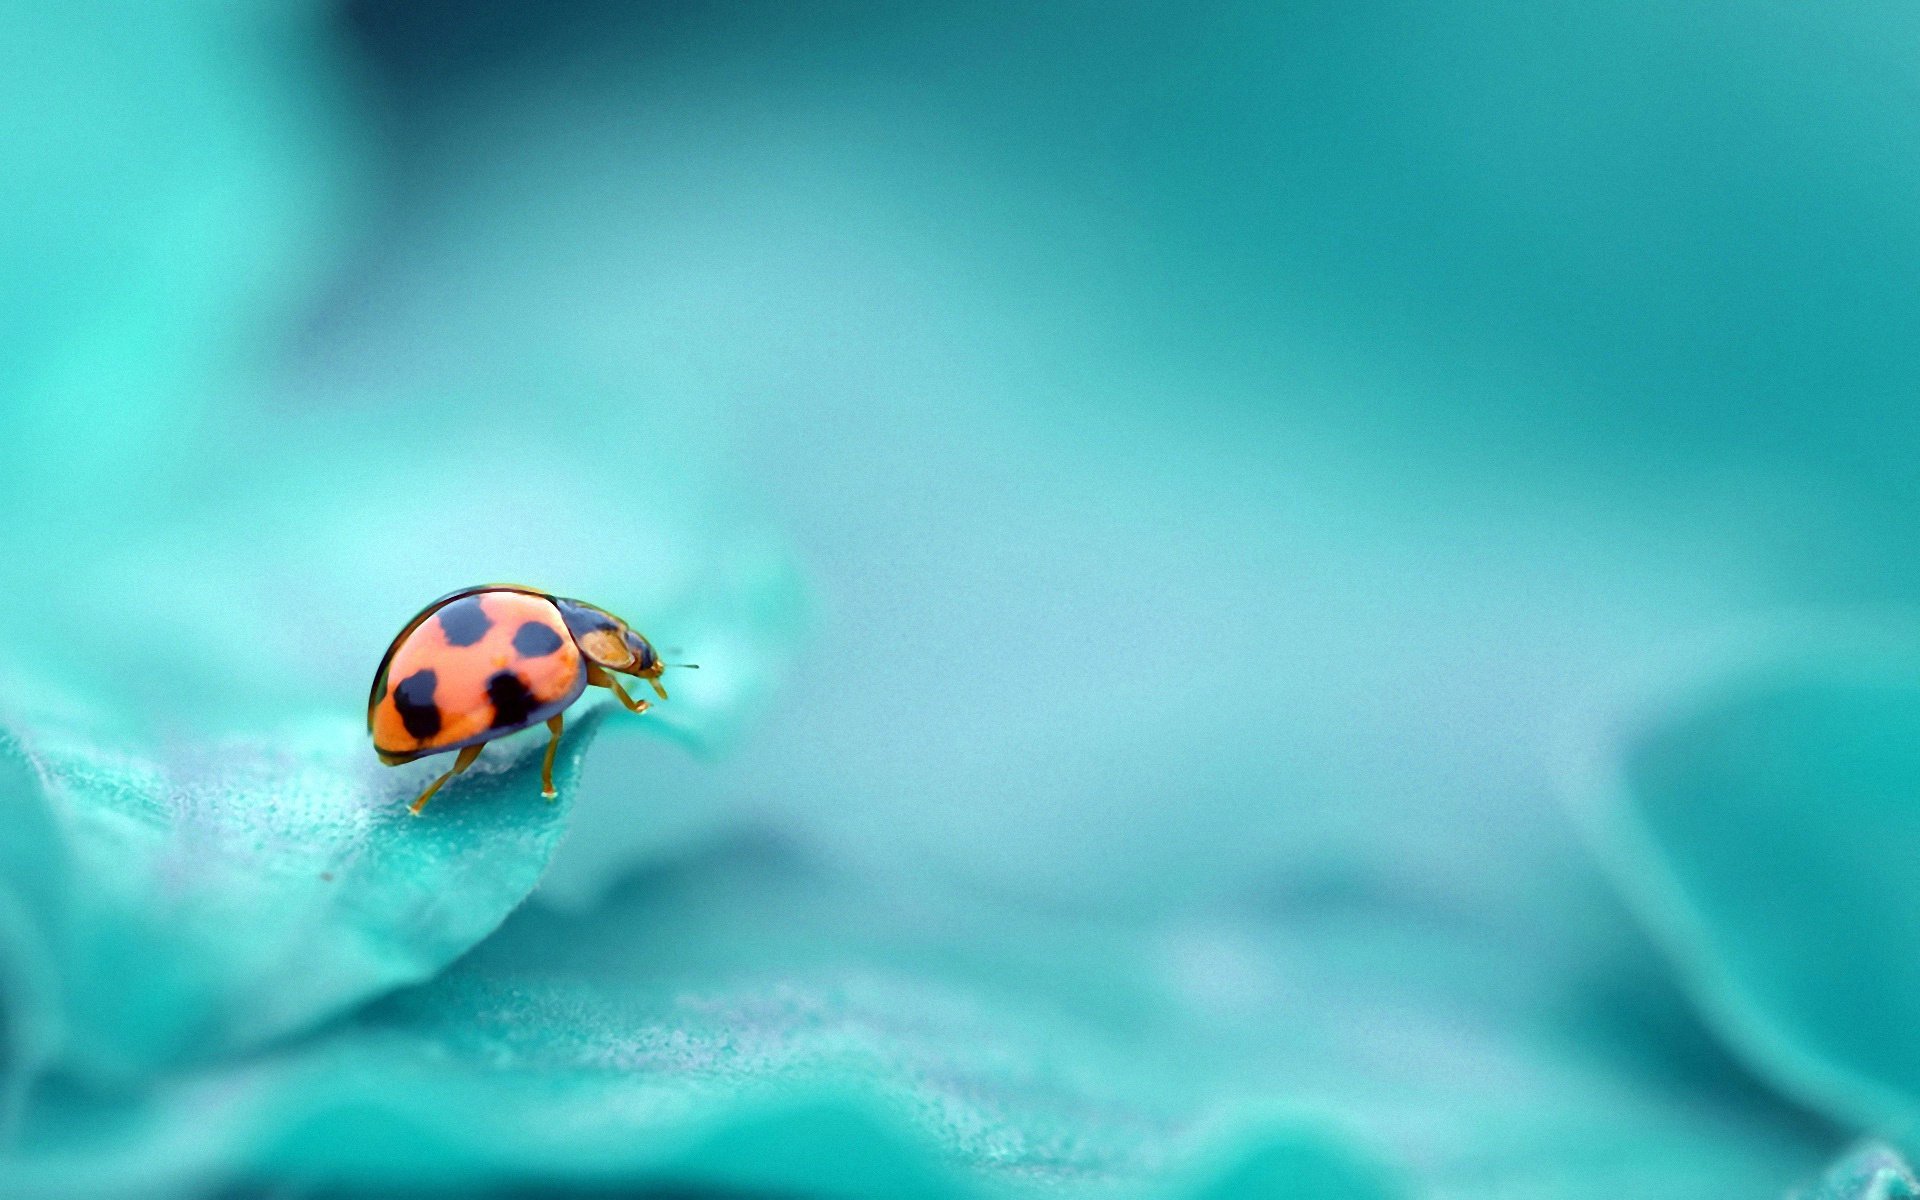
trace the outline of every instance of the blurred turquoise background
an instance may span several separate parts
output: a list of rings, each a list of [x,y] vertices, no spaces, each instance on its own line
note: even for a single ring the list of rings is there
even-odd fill
[[[1920,1141],[1920,912],[1906,878],[1920,855],[1920,364],[1920,12],[1906,5],[1389,3],[824,5],[188,0],[160,5],[16,5],[0,68],[0,1197],[551,1195],[1866,1198],[1920,1195],[1905,1160]],[[416,823],[400,811],[434,769],[378,766],[359,709],[387,639],[435,595],[504,578],[607,606],[700,668],[645,717],[596,710],[571,723],[561,805],[540,805],[527,745],[502,744]]]

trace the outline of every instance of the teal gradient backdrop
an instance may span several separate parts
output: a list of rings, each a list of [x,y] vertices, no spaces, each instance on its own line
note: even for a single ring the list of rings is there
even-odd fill
[[[1891,1197],[1914,1194],[1920,1012],[1904,958],[1920,920],[1902,882],[1920,847],[1920,556],[1920,366],[1920,13],[1903,5],[1361,3],[930,6],[187,0],[11,12],[0,64],[0,1194],[39,1197],[626,1195],[1350,1197]],[[689,661],[651,714],[594,709],[572,724],[558,805],[538,802],[536,737],[502,743],[416,822],[402,811],[434,767],[380,768],[359,709],[386,639],[434,595],[500,578],[604,604]]]

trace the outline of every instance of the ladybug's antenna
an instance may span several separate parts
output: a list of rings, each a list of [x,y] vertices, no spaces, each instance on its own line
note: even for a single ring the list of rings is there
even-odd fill
[[[690,669],[698,669],[700,664],[688,663],[665,663],[664,666],[675,667]]]

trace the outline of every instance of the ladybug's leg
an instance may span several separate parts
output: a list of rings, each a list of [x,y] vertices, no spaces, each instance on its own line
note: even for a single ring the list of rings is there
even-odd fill
[[[452,768],[435,780],[410,806],[411,813],[417,817],[429,800],[449,778],[465,771],[478,756],[485,743],[464,747],[459,753]]]
[[[668,694],[657,677],[648,677],[648,682],[661,700],[668,700]]]
[[[652,703],[643,699],[637,700],[628,695],[614,676],[608,674],[606,685],[628,710],[637,713],[646,712],[650,707]]]
[[[643,700],[635,700],[627,694],[613,675],[603,670],[596,664],[589,664],[588,679],[590,684],[610,689],[624,706],[630,711],[637,713],[645,712],[650,706],[650,702]]]
[[[553,764],[564,724],[564,714],[557,714],[546,722],[552,736],[543,761],[543,797],[550,802],[557,796],[552,777]]]

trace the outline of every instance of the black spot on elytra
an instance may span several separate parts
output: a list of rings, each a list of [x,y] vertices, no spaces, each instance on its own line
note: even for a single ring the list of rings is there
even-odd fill
[[[429,739],[440,731],[442,722],[440,711],[434,698],[438,678],[432,669],[422,669],[402,680],[393,688],[394,704],[408,733],[418,740]]]
[[[551,626],[537,620],[529,620],[520,626],[513,639],[513,647],[519,654],[529,657],[541,657],[552,653],[562,646],[562,638]]]
[[[483,638],[494,622],[484,612],[479,596],[460,599],[445,606],[438,612],[438,620],[449,644],[458,647],[471,646]]]
[[[496,729],[524,724],[536,706],[534,697],[524,681],[513,671],[500,671],[489,677],[487,691],[494,710],[491,727]]]

